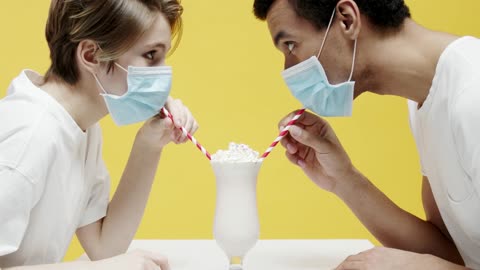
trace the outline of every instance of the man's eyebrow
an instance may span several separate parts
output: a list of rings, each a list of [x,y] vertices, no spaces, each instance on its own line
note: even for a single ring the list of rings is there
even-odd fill
[[[279,32],[275,35],[274,39],[274,43],[277,48],[278,46],[278,45],[281,39],[287,38],[292,36],[290,35],[284,31],[283,30]]]

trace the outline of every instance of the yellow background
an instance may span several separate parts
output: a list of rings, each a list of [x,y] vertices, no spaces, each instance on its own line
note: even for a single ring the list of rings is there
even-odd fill
[[[212,152],[226,147],[230,141],[243,142],[262,152],[277,134],[276,126],[279,119],[300,105],[289,93],[280,75],[283,64],[282,56],[274,49],[265,23],[256,20],[251,12],[253,0],[184,0],[184,36],[179,48],[169,61],[174,67],[174,85],[172,95],[182,99],[190,108],[201,125],[197,138]],[[400,98],[375,96],[367,93],[354,103],[354,118],[331,120],[332,124],[356,166],[401,207],[423,218],[420,194],[421,177],[418,158],[413,139],[409,131],[406,101]],[[261,225],[261,238],[366,238],[377,243],[339,199],[319,189],[306,178],[300,170],[287,162],[282,149],[278,148],[265,162],[259,177],[258,190],[258,203]],[[146,213],[136,237],[170,239],[211,238],[215,200],[214,177],[207,159],[190,143],[180,146],[168,146],[163,155]],[[0,96],[4,96],[10,81],[25,67],[43,72],[49,67],[48,49],[44,37],[44,29],[50,0],[26,0],[22,1],[2,1],[0,8]],[[414,19],[427,27],[462,35],[480,36],[476,12],[480,7],[479,0],[410,0],[409,3]],[[113,192],[126,162],[133,138],[139,125],[118,129],[108,117],[101,122],[104,132],[104,157],[111,173]],[[75,239],[65,259],[72,259],[84,252]]]

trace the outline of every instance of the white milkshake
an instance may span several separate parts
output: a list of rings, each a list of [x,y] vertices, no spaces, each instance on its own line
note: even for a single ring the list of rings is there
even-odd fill
[[[223,249],[230,261],[230,270],[242,269],[242,263],[243,259],[248,252],[256,243],[259,237],[259,225],[256,200],[256,188],[258,172],[262,164],[258,156],[258,152],[251,150],[248,146],[235,144],[231,143],[228,151],[221,150],[212,156],[212,165],[216,178],[217,195],[214,228],[214,237],[219,246]]]

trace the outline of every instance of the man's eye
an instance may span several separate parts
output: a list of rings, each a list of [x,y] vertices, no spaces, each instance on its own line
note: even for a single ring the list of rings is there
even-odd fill
[[[156,51],[151,51],[147,53],[143,56],[146,58],[150,60],[153,60],[155,57]]]
[[[295,44],[293,42],[289,41],[287,42],[285,42],[286,47],[287,45],[287,49],[289,53],[290,54],[291,54],[295,48]]]

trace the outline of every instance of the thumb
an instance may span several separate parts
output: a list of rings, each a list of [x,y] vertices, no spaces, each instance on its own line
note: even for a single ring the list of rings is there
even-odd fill
[[[158,254],[151,252],[146,252],[145,255],[148,259],[152,260],[156,265],[160,267],[161,270],[169,270],[171,269],[167,258],[159,254]]]
[[[313,149],[317,152],[325,152],[325,151],[328,146],[328,142],[320,136],[316,136],[311,133],[310,132],[295,125],[294,125],[289,129],[290,134],[294,139],[300,143]]]
[[[175,129],[175,126],[172,120],[171,119],[167,117],[166,120],[165,118],[163,122],[162,120],[165,129],[169,129],[171,130]]]
[[[172,121],[169,117],[162,118],[158,117],[157,116],[154,120],[155,123],[154,124],[158,126],[163,130],[173,130],[175,126],[174,125]]]

